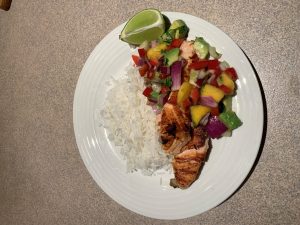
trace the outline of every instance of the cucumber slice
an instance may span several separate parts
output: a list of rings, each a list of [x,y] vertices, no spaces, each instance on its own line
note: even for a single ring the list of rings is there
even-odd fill
[[[196,53],[200,59],[207,59],[209,56],[209,49],[210,45],[201,37],[196,37],[194,44],[194,46]]]

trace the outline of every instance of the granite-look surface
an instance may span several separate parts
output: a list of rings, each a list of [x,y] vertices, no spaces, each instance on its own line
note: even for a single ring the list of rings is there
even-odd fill
[[[290,1],[152,1],[89,1],[77,0],[61,1],[13,0],[11,8],[8,12],[0,11],[0,225],[43,224],[183,224],[216,224],[220,225],[251,224],[300,224],[300,219],[300,95],[299,91],[300,55],[300,5],[298,0]],[[147,7],[152,7],[167,11],[180,11],[200,17],[216,25],[233,38],[250,58],[258,73],[264,90],[267,106],[267,132],[264,148],[256,168],[244,186],[231,198],[221,205],[205,213],[188,219],[170,222],[151,219],[136,214],[120,206],[106,195],[97,185],[87,171],[80,157],[75,140],[72,121],[72,105],[76,83],[82,68],[88,56],[99,41],[114,28],[138,11]]]

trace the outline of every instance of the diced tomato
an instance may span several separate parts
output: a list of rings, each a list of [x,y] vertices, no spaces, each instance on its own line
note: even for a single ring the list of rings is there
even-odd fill
[[[191,91],[190,95],[193,105],[197,104],[198,101],[200,96],[199,89],[200,88],[194,87],[193,88]]]
[[[132,58],[136,66],[137,65],[138,65],[140,57],[136,55],[132,55]]]
[[[200,88],[203,82],[203,79],[198,79],[196,82],[196,83]]]
[[[207,64],[208,69],[216,70],[219,66],[219,62],[216,58],[215,60],[208,60],[208,66]]]
[[[152,91],[153,91],[152,87],[146,87],[144,91],[143,90],[143,95],[147,97],[149,97]]]
[[[166,86],[162,86],[160,92],[162,94],[164,94],[170,91],[170,88]]]
[[[190,69],[200,70],[205,68],[209,65],[208,64],[207,60],[203,60],[203,61],[192,62],[189,66]]]
[[[179,48],[184,40],[185,39],[173,39],[171,43],[171,46],[174,48]]]
[[[154,67],[158,65],[159,64],[158,60],[149,60],[149,63]]]
[[[139,48],[138,51],[140,57],[143,58],[144,58],[146,54],[146,50],[143,48]]]
[[[229,94],[233,91],[232,90],[226,86],[224,85],[222,85],[218,87],[224,92],[224,93]]]
[[[145,76],[145,75],[147,72],[149,68],[150,67],[146,64],[144,64],[140,69],[139,67],[139,72],[141,76]]]
[[[182,102],[182,106],[184,110],[188,110],[189,108],[192,104],[192,103],[188,97],[187,99],[186,99]]]
[[[238,77],[236,71],[233,67],[231,67],[226,69],[225,68],[225,73],[226,73],[231,76],[231,77],[234,81],[238,79]]]

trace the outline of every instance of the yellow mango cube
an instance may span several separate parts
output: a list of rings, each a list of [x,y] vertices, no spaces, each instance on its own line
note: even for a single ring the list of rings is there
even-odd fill
[[[183,82],[180,87],[179,92],[178,90],[177,100],[177,104],[180,105],[181,105],[184,100],[188,98],[190,94],[193,87],[193,85],[188,82]]]
[[[210,109],[212,108],[205,106],[199,105],[195,105],[190,107],[190,111],[192,120],[194,126],[197,126],[200,122],[203,117],[212,110]]]
[[[209,96],[213,98],[217,103],[221,101],[220,100],[224,97],[224,92],[220,89],[216,87],[209,84],[207,84],[202,88],[201,92],[201,96],[206,96],[204,97],[208,96],[207,97]]]
[[[147,55],[148,59],[153,60],[157,60],[162,56],[161,51],[166,49],[167,47],[167,45],[163,43],[161,44],[160,44],[155,47],[151,48],[147,51]]]
[[[230,94],[232,94],[235,88],[235,84],[234,82],[229,75],[224,72],[223,72],[218,79],[218,83],[219,85],[223,85],[229,88],[230,89],[232,93]]]

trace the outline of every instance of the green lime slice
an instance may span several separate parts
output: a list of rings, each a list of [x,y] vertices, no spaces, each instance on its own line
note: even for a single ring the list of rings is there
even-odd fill
[[[158,10],[154,9],[146,9],[139,12],[132,17],[127,23],[123,29],[120,35],[120,39],[123,41],[133,45],[139,45],[145,41],[150,41],[154,40],[158,38],[164,33],[165,29],[165,22],[163,18],[163,15]]]

